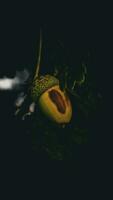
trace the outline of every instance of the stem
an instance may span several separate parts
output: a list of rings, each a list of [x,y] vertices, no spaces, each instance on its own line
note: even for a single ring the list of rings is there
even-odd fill
[[[38,77],[40,66],[41,55],[42,45],[42,38],[41,29],[40,31],[40,38],[39,49],[38,62],[37,60],[36,70],[35,74],[34,79]]]

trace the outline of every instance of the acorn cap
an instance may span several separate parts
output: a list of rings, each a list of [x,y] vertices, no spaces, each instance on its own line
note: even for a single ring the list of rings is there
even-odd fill
[[[56,77],[49,75],[44,75],[46,76],[41,76],[35,79],[33,83],[33,85],[31,91],[31,95],[33,99],[34,100],[35,100],[41,96],[45,91],[52,87],[56,85],[59,85],[59,81]]]

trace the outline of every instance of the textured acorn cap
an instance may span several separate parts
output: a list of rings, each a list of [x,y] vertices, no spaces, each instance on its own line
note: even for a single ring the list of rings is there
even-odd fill
[[[33,84],[31,90],[31,95],[33,99],[33,100],[37,100],[37,98],[38,98],[47,90],[52,87],[56,85],[59,85],[59,81],[56,77],[49,75],[44,75],[46,76],[41,76],[37,78],[33,81]]]

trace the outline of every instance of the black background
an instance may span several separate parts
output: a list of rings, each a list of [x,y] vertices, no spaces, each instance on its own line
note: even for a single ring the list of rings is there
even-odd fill
[[[106,49],[109,44],[109,32],[108,25],[109,21],[107,8],[105,9],[99,5],[70,5],[63,4],[55,5],[40,5],[42,4],[35,5],[32,3],[27,2],[26,4],[21,3],[6,4],[1,6],[0,27],[0,77],[6,76],[13,77],[15,74],[16,70],[23,70],[23,68],[29,68],[32,72],[32,67],[35,65],[37,56],[37,50],[40,28],[42,29],[44,40],[46,41],[44,45],[51,43],[54,47],[54,42],[58,40],[62,41],[67,57],[67,61],[74,67],[87,57],[88,53],[90,53],[88,62],[92,63],[89,69],[89,72],[97,88],[101,93],[104,98],[106,92],[108,92],[106,82],[107,78],[106,77]],[[0,92],[0,125],[0,141],[2,149],[1,151],[3,160],[16,160],[22,161],[30,157],[34,157],[36,161],[37,159],[36,155],[32,155],[31,139],[31,135],[26,136],[22,128],[12,116],[13,110],[13,103],[15,99],[15,92]],[[92,159],[100,160],[104,155],[103,150],[105,151],[104,147],[100,146],[106,144],[106,129],[102,126],[106,123],[105,116],[105,112],[106,108],[102,105],[96,116],[93,116],[93,119],[90,125],[91,133],[91,137],[88,145],[78,147],[77,152],[77,156],[81,166],[84,165]]]

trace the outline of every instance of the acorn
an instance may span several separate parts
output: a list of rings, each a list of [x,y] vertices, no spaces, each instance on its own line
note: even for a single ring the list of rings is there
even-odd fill
[[[42,111],[48,118],[57,123],[69,123],[71,119],[72,115],[72,108],[70,100],[65,91],[62,91],[60,88],[59,80],[55,77],[51,75],[46,75],[44,76],[39,77],[41,78],[36,78],[33,83],[31,91],[31,96],[34,102],[37,103]]]

